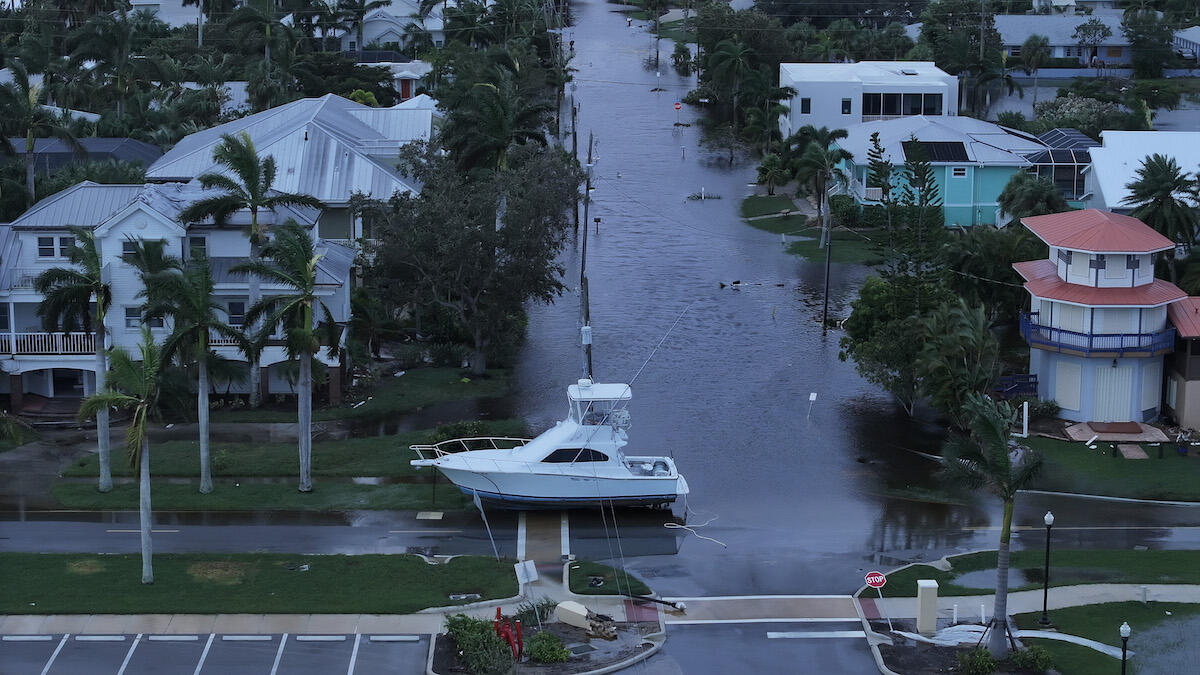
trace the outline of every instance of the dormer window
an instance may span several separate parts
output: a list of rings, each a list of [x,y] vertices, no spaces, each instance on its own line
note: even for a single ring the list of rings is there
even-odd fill
[[[1070,266],[1072,259],[1072,251],[1060,249],[1058,252],[1058,259]]]

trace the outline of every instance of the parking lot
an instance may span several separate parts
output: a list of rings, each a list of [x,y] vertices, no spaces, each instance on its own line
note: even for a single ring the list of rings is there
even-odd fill
[[[0,675],[103,674],[128,675],[222,674],[237,675],[273,675],[277,673],[416,673],[424,671],[428,650],[428,636],[343,634],[337,635],[7,635],[0,639]]]

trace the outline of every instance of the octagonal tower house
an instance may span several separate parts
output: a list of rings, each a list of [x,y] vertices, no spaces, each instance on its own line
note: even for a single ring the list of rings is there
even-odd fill
[[[1031,297],[1030,311],[1022,313],[1020,324],[1022,335],[1030,346],[1030,372],[1037,376],[1039,399],[1057,401],[1064,420],[1113,422],[1148,421],[1158,417],[1162,397],[1163,355],[1174,350],[1175,329],[1167,323],[1167,306],[1187,296],[1172,283],[1154,277],[1154,254],[1171,249],[1175,244],[1136,218],[1093,209],[1024,218],[1021,223],[1049,246],[1049,258],[1013,264]]]

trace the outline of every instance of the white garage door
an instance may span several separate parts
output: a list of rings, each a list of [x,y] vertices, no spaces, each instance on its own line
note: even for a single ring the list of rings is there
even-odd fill
[[[1134,375],[1134,367],[1124,367],[1098,366],[1095,371],[1094,409],[1090,421],[1107,422],[1120,422],[1131,421],[1131,415]]]

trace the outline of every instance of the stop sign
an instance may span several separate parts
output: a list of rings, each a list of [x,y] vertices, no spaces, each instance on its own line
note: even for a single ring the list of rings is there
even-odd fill
[[[876,571],[872,571],[865,576],[865,581],[867,585],[873,588],[882,588],[886,583],[886,577],[880,572]]]
[[[678,101],[674,103],[674,109],[677,111],[681,110],[682,106],[681,102]]]

